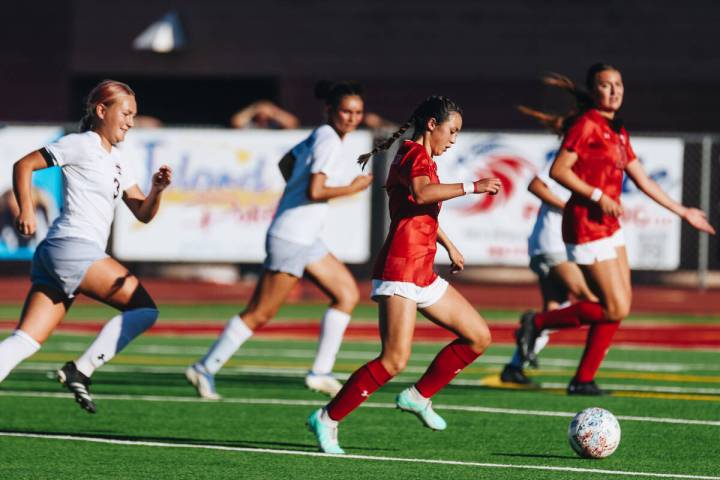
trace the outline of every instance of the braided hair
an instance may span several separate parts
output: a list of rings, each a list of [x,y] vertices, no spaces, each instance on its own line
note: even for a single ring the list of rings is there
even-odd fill
[[[442,123],[447,120],[452,113],[457,113],[462,115],[462,108],[447,97],[443,96],[434,95],[426,98],[421,104],[417,106],[410,118],[390,137],[376,146],[369,152],[358,157],[358,163],[363,168],[374,155],[391,147],[397,139],[401,137],[411,126],[414,127],[414,136],[418,137],[425,132],[428,120],[434,118],[438,124]]]
[[[580,87],[572,80],[566,76],[556,73],[550,73],[542,77],[543,84],[560,88],[571,94],[575,100],[575,107],[568,112],[562,115],[539,111],[522,105],[517,107],[519,111],[534,118],[555,133],[560,136],[565,134],[579,116],[594,106],[594,102],[590,92],[594,89],[595,78],[598,73],[609,70],[619,70],[615,67],[606,63],[595,63],[587,70],[585,81],[585,88]]]

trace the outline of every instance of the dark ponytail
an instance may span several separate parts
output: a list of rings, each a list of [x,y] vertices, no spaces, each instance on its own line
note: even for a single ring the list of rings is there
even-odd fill
[[[558,135],[564,135],[578,117],[586,111],[594,106],[594,102],[590,93],[594,87],[596,74],[608,70],[619,70],[613,66],[605,63],[595,63],[586,71],[585,88],[578,87],[576,83],[566,76],[556,73],[550,73],[542,77],[543,84],[560,88],[571,94],[575,100],[575,107],[568,112],[562,115],[539,111],[525,106],[517,106],[518,110],[523,113],[534,118]]]
[[[342,100],[345,96],[356,95],[362,98],[363,94],[363,88],[359,83],[353,82],[335,82],[324,80],[320,80],[315,86],[314,93],[316,98],[323,100],[326,105],[334,109],[338,108]]]
[[[358,157],[358,162],[363,169],[372,156],[391,147],[395,141],[399,138],[412,126],[414,127],[414,136],[418,137],[425,132],[428,120],[435,118],[436,122],[440,124],[447,120],[453,112],[462,115],[462,108],[447,97],[434,95],[426,98],[421,104],[417,106],[411,117],[390,137],[386,140],[378,145],[369,152]]]

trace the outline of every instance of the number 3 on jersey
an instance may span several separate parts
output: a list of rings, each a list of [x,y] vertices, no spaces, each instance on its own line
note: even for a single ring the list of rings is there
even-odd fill
[[[116,175],[113,181],[115,189],[114,187],[113,199],[115,199],[119,196],[120,190],[120,182],[119,178],[122,174],[122,169],[120,165],[119,164],[115,164],[116,171]]]

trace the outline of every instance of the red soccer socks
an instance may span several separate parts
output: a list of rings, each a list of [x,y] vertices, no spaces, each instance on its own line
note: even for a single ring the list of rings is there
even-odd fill
[[[340,391],[327,405],[326,410],[331,419],[337,421],[341,420],[361,404],[374,392],[389,381],[392,377],[383,366],[379,359],[374,359],[361,367],[353,373]]]
[[[591,325],[588,334],[585,348],[575,378],[579,382],[588,382],[593,380],[610,347],[613,337],[620,325],[620,322],[607,322],[605,323],[598,323]]]
[[[441,350],[437,355],[422,377],[418,381],[415,386],[419,393],[426,398],[430,398],[445,386],[461,371],[470,364],[480,355],[472,350],[469,345],[460,339],[456,339]]]
[[[564,308],[536,314],[534,320],[535,326],[538,330],[549,329],[558,329],[578,327],[582,324],[594,324],[607,321],[601,304],[596,302],[582,301]]]

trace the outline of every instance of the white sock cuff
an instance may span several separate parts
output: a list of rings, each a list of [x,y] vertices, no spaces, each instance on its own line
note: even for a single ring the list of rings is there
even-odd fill
[[[243,339],[249,338],[254,332],[247,325],[242,319],[239,315],[235,315],[229,320],[228,325],[228,330],[232,331],[236,335]]]
[[[349,323],[351,318],[351,314],[344,312],[333,307],[329,307],[326,311],[324,315],[327,318],[333,321],[340,322]]]
[[[34,339],[30,335],[23,331],[18,329],[13,332],[13,335],[24,341],[36,351],[40,349],[41,345]]]

